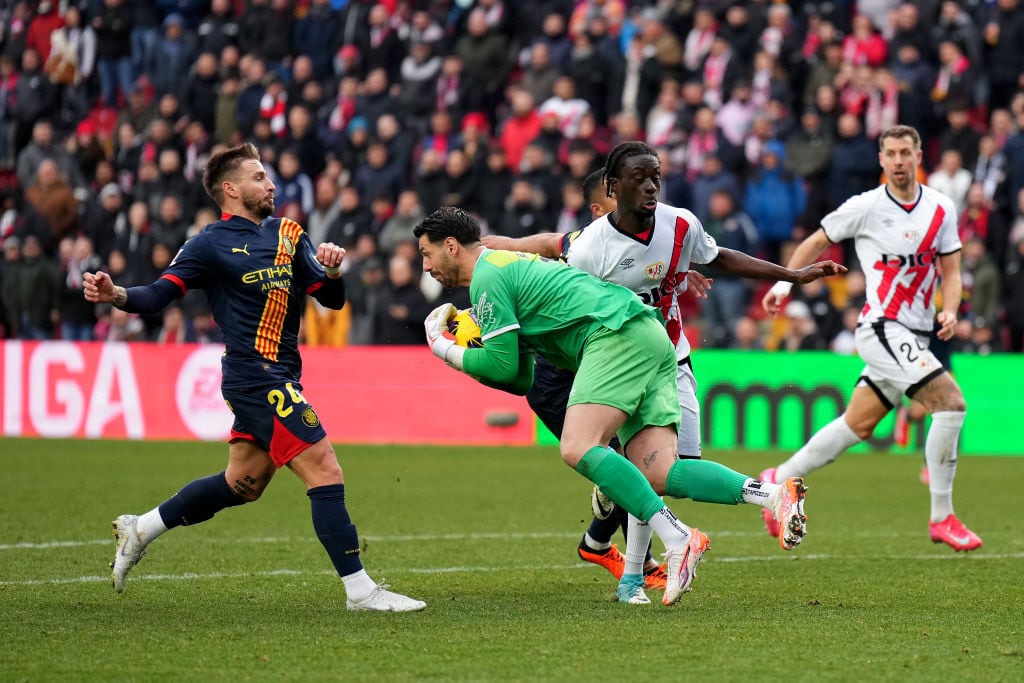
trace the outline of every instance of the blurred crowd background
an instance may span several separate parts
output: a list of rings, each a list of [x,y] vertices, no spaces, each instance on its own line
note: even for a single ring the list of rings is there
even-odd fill
[[[187,238],[220,216],[200,185],[203,164],[218,148],[252,140],[276,183],[278,212],[303,224],[314,244],[329,240],[349,249],[345,275],[351,302],[339,313],[306,302],[302,339],[315,345],[423,343],[422,319],[441,298],[468,306],[466,291],[443,292],[422,272],[411,230],[421,217],[445,203],[475,211],[488,233],[516,236],[574,229],[591,221],[580,183],[618,142],[641,139],[657,148],[662,157],[664,202],[692,209],[720,244],[784,264],[793,246],[846,198],[881,183],[877,154],[878,133],[896,123],[914,125],[925,140],[920,180],[951,196],[960,211],[964,292],[954,350],[975,353],[1021,351],[1024,322],[1024,13],[1017,0],[828,1],[574,0],[103,0],[15,2],[0,2],[0,336],[22,339],[220,341],[202,293],[191,293],[159,316],[142,318],[83,301],[80,274],[100,267],[126,287],[154,281]],[[716,277],[709,299],[683,298],[688,335],[696,347],[853,350],[852,331],[864,299],[864,278],[851,248],[827,254],[851,267],[848,276],[802,288],[777,322],[764,317],[759,298],[770,284]]]

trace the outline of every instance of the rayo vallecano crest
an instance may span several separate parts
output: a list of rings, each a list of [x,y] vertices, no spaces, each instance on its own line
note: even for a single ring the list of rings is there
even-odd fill
[[[903,239],[909,243],[916,243],[919,239],[919,232],[916,230],[903,230]]]
[[[661,280],[665,272],[665,264],[661,261],[660,261],[653,264],[647,265],[645,271],[648,278],[656,281]]]

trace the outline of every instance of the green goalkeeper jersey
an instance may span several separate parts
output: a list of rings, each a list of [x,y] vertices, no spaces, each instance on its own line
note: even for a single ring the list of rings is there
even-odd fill
[[[523,350],[540,353],[554,365],[576,371],[579,365],[587,339],[599,328],[618,330],[628,321],[639,316],[647,316],[661,321],[656,310],[642,303],[634,293],[624,287],[604,281],[561,262],[544,260],[533,254],[485,249],[475,265],[470,286],[470,296],[485,348],[468,350],[465,357],[466,369],[470,374],[486,376],[488,341],[510,331],[517,331]]]

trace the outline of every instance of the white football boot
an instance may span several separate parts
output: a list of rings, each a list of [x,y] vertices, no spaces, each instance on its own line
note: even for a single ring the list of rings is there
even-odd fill
[[[134,515],[121,515],[112,522],[114,536],[116,540],[116,548],[114,561],[110,565],[112,570],[111,582],[114,589],[118,594],[123,591],[126,577],[129,572],[141,559],[145,554],[145,546],[140,539],[137,532],[137,523],[138,517]]]

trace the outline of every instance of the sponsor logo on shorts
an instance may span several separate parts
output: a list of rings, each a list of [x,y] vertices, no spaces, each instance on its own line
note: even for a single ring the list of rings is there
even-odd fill
[[[320,423],[318,416],[312,407],[308,407],[302,411],[301,417],[302,421],[307,427],[316,428]]]

